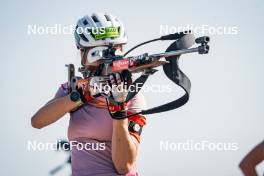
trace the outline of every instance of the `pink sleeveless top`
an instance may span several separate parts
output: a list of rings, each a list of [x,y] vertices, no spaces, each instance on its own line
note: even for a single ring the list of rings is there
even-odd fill
[[[87,144],[94,149],[90,150],[84,149],[78,149],[74,144],[72,150],[72,176],[91,176],[98,175],[107,176],[118,175],[114,167],[111,154],[112,123],[112,119],[106,107],[100,108],[90,104],[83,105],[83,107],[72,113],[70,113],[70,120],[68,130],[68,137],[69,141],[76,141],[80,143]],[[144,98],[142,94],[138,93],[128,104],[129,111],[134,112],[139,112],[146,107]],[[65,82],[58,90],[55,97],[61,97],[67,95],[67,85]],[[136,162],[133,169],[125,175],[129,176],[134,176],[138,175],[136,168]],[[104,145],[103,150],[99,150],[100,146]]]

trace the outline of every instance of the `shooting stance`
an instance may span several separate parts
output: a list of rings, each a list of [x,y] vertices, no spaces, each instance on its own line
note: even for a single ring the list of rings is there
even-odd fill
[[[73,145],[71,153],[72,155],[72,172],[73,176],[103,175],[115,175],[119,174],[124,175],[134,176],[138,175],[136,164],[137,152],[141,140],[140,136],[143,128],[146,123],[146,119],[145,115],[150,114],[163,112],[175,109],[184,105],[189,99],[191,83],[189,79],[179,68],[178,62],[180,55],[191,53],[207,54],[209,50],[208,43],[210,39],[206,36],[195,39],[188,31],[171,34],[139,44],[123,54],[123,45],[127,43],[127,36],[124,28],[119,19],[110,14],[97,13],[90,16],[85,16],[78,20],[74,34],[77,47],[80,52],[80,59],[82,66],[79,70],[82,74],[83,78],[75,76],[75,69],[73,64],[68,64],[68,82],[62,84],[58,90],[54,98],[41,108],[37,112],[32,118],[32,126],[40,129],[55,122],[64,116],[68,111],[70,114],[70,119],[68,131],[68,138],[70,142],[76,142],[85,145],[96,145],[101,147],[92,147],[92,150],[88,149],[79,149],[77,145]],[[153,68],[163,66],[164,72],[169,79],[184,90],[185,94],[181,97],[168,103],[155,107],[146,110],[144,98],[139,89],[130,89],[139,83],[142,85],[146,82],[149,76],[154,74],[157,70]],[[150,55],[147,53],[137,56],[125,56],[132,50],[142,45],[152,42],[153,41],[171,40],[175,41],[167,48],[166,52]],[[131,74],[140,72],[141,76],[134,80]],[[98,89],[99,86],[111,88],[109,89]],[[195,43],[199,46],[191,48]]]

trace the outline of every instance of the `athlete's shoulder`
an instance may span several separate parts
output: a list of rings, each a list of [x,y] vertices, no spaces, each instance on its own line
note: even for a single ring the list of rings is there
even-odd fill
[[[55,95],[55,98],[62,97],[68,94],[69,92],[68,86],[68,82],[64,82],[66,83],[61,83],[59,86]]]

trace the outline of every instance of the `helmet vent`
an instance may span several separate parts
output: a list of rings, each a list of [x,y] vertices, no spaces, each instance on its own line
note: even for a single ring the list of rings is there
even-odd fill
[[[88,42],[89,41],[82,32],[81,34],[78,35],[85,41]]]
[[[107,21],[111,21],[108,15],[104,15]]]
[[[99,21],[96,16],[92,16],[92,18],[94,21],[95,22],[99,22]]]
[[[85,19],[83,22],[84,25],[87,25],[88,23],[89,22]]]

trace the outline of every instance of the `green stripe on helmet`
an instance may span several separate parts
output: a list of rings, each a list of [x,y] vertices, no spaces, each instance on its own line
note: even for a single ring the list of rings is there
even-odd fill
[[[106,27],[105,29],[104,27],[104,32],[99,32],[101,33],[94,34],[95,40],[99,40],[107,38],[114,38],[119,37],[120,33],[119,35],[118,27]]]

